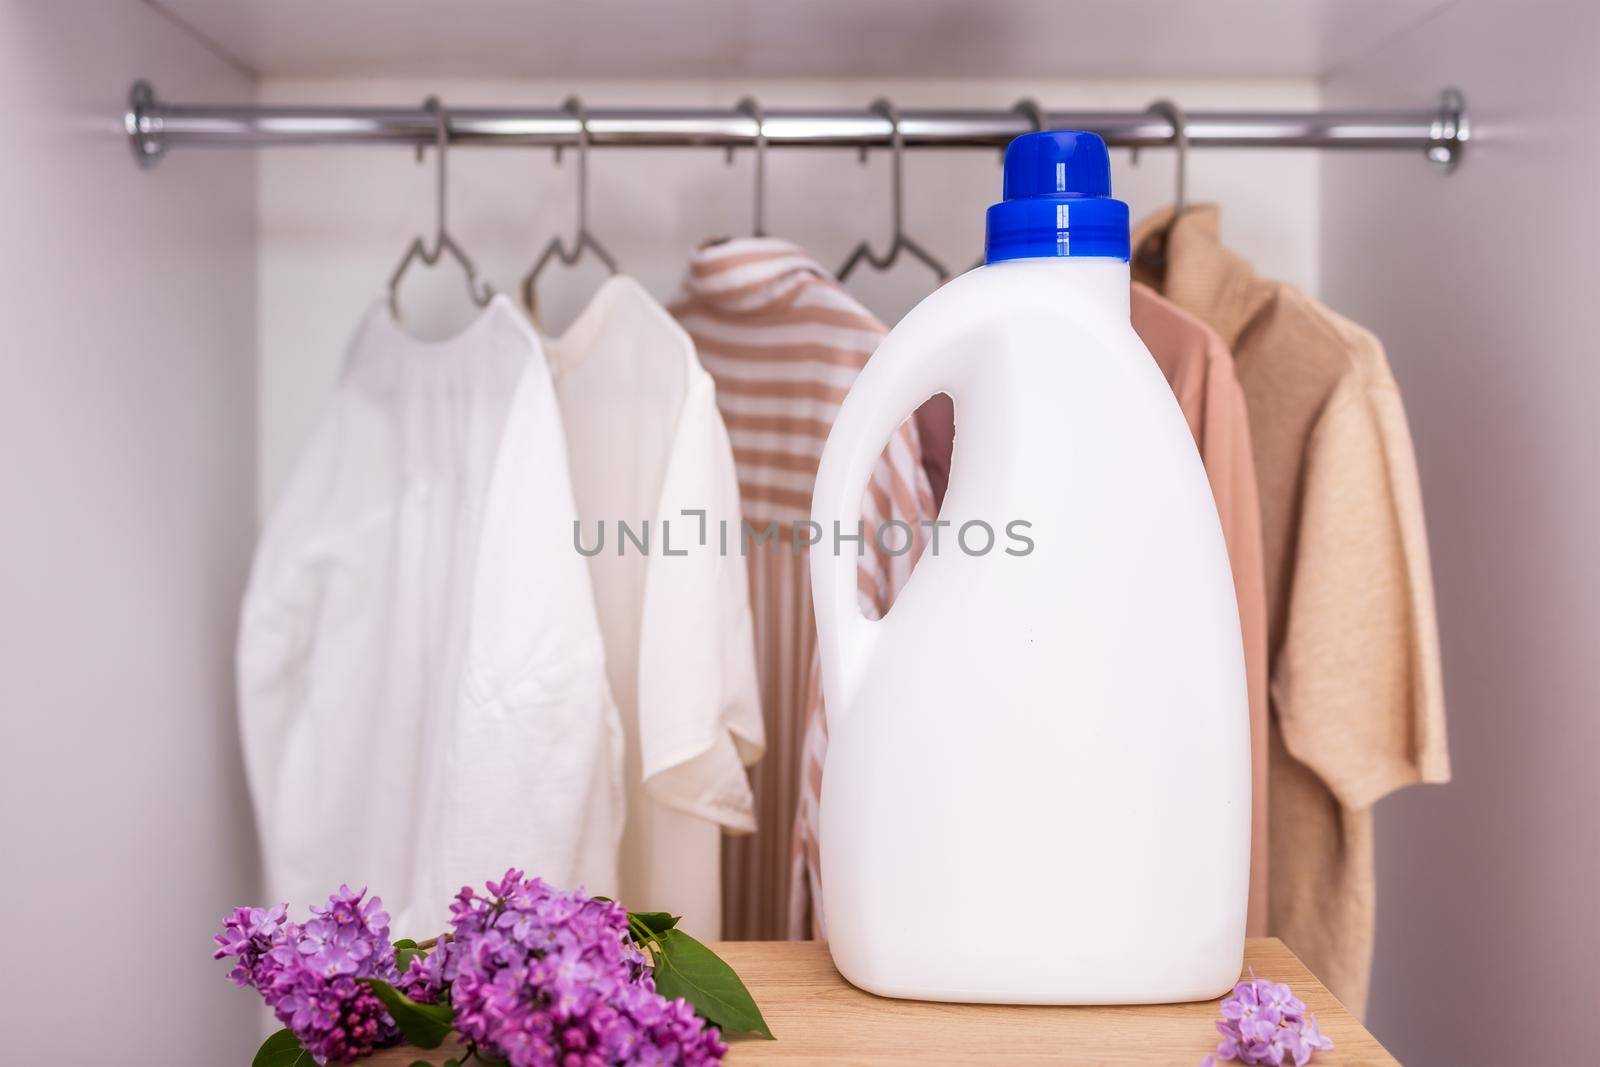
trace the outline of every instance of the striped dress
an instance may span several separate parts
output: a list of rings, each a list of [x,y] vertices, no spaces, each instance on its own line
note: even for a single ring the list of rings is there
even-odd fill
[[[853,380],[887,331],[823,269],[790,242],[749,237],[702,248],[692,260],[681,297],[671,309],[695,341],[701,361],[716,382],[717,400],[732,443],[745,525],[771,540],[749,539],[747,559],[768,750],[750,776],[756,799],[757,833],[724,841],[724,936],[737,940],[804,936],[819,925],[815,826],[826,738],[807,557],[793,548],[795,523],[809,518],[816,469],[835,414]],[[862,504],[866,533],[858,574],[861,608],[869,618],[882,617],[911,572],[936,513],[914,421],[906,420],[887,445]],[[895,557],[879,550],[873,530],[890,519],[904,522],[918,534],[911,551]],[[897,547],[901,535],[889,531],[886,542]]]

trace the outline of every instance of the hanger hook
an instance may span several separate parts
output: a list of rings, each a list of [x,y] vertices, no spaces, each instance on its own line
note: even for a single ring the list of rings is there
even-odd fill
[[[437,96],[428,96],[422,106],[434,118],[437,177],[436,186],[436,229],[431,250],[421,235],[413,239],[388,281],[388,302],[392,315],[399,318],[398,287],[412,261],[419,260],[431,267],[448,252],[464,270],[470,298],[480,307],[487,305],[495,293],[490,283],[478,281],[476,268],[471,259],[448,232],[447,217],[448,196],[447,177],[448,114]],[[425,144],[419,143],[416,147],[419,163],[424,153]]]
[[[903,212],[904,193],[903,166],[904,140],[898,111],[887,98],[879,98],[870,105],[870,110],[880,115],[890,124],[892,206],[892,242],[898,243],[904,239]]]
[[[892,267],[902,252],[908,253],[933,271],[941,284],[950,277],[947,268],[923,246],[906,234],[904,227],[904,179],[903,160],[905,145],[900,114],[887,98],[879,98],[872,103],[870,110],[884,118],[890,126],[893,233],[887,252],[881,256],[873,252],[868,241],[863,240],[852,252],[835,276],[843,282],[863,259],[881,272]]]
[[[588,232],[588,169],[590,136],[587,112],[580,98],[574,94],[565,100],[561,107],[576,119],[578,126],[576,138],[577,160],[577,213],[578,231],[580,235]]]
[[[1044,113],[1035,99],[1031,97],[1025,97],[1017,101],[1012,107],[1012,112],[1020,114],[1027,118],[1032,128],[1030,132],[1038,133],[1044,131],[1047,125]],[[1009,141],[998,149],[1003,164],[1006,149],[1009,145]]]
[[[1147,113],[1161,116],[1171,125],[1173,132],[1171,141],[1176,151],[1176,186],[1172,217],[1176,219],[1181,216],[1186,205],[1186,179],[1188,148],[1188,141],[1186,117],[1181,107],[1171,100],[1163,98],[1154,102],[1146,109]]]
[[[764,126],[764,111],[754,97],[745,97],[737,103],[736,110],[750,118],[755,125],[754,148],[755,155],[754,170],[754,218],[753,237],[767,237],[765,224],[765,185],[767,142]]]
[[[1014,104],[1011,110],[1022,115],[1028,119],[1033,127],[1032,132],[1043,132],[1046,128],[1047,123],[1040,106],[1034,98],[1028,97],[1019,100]]]
[[[539,276],[553,259],[570,266],[578,261],[586,249],[594,254],[612,275],[618,272],[617,261],[590,232],[588,226],[589,212],[588,162],[591,137],[588,114],[579,97],[573,95],[563,102],[562,109],[574,117],[577,123],[575,142],[577,153],[577,225],[570,248],[560,234],[551,238],[521,281],[521,291],[524,304],[530,312],[537,312],[536,287]]]
[[[436,224],[434,248],[436,256],[447,230],[447,165],[448,117],[439,97],[431,95],[424,101],[424,109],[432,113],[435,123],[436,179]]]

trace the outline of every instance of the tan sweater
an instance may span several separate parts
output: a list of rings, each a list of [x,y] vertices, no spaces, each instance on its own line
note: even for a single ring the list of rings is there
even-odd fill
[[[1261,504],[1272,710],[1270,785],[1270,931],[1283,939],[1354,1013],[1365,1009],[1373,946],[1375,890],[1372,805],[1386,793],[1415,782],[1448,782],[1449,770],[1435,609],[1418,474],[1400,396],[1377,338],[1294,288],[1263,279],[1219,243],[1216,207],[1190,208],[1168,233],[1166,269],[1159,275],[1135,260],[1136,276],[1212,326],[1231,350],[1248,408]],[[1143,222],[1134,235],[1136,249],[1168,223],[1170,212]]]

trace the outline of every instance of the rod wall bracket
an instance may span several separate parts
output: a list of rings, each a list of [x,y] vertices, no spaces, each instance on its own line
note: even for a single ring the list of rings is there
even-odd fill
[[[1470,125],[1463,93],[1458,88],[1447,88],[1441,94],[1439,101],[1439,110],[1430,132],[1430,141],[1426,149],[1426,157],[1446,173],[1453,172],[1459,165],[1470,137]]]
[[[130,140],[130,147],[136,163],[142,169],[151,169],[165,153],[166,147],[161,138],[161,118],[149,114],[156,102],[155,90],[146,80],[138,80],[131,86],[124,118],[124,125]]]

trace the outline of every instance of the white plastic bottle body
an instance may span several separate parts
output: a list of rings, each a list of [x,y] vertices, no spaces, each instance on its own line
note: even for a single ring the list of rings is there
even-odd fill
[[[842,975],[880,995],[973,1003],[1163,1003],[1219,996],[1240,975],[1249,861],[1249,716],[1237,608],[1217,512],[1193,439],[1168,385],[1129,323],[1128,265],[1114,258],[1066,258],[1005,261],[973,270],[926,298],[885,340],[845,400],[822,457],[812,515],[825,531],[812,563],[830,737],[821,799],[820,860],[830,947]],[[937,551],[927,550],[886,618],[869,623],[856,608],[854,541],[835,554],[832,530],[854,531],[870,469],[893,428],[926,397],[942,390],[954,398],[958,433]]]

